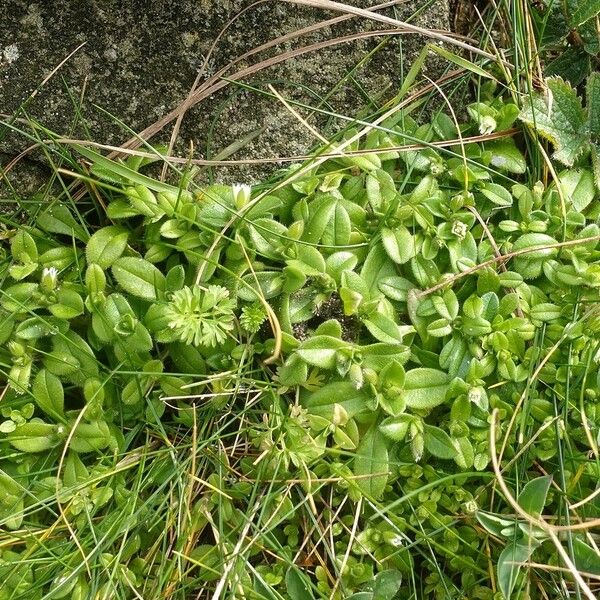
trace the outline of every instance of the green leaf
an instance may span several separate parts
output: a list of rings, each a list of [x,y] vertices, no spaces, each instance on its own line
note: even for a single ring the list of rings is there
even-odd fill
[[[428,323],[427,329],[427,333],[433,337],[444,337],[451,334],[453,330],[451,325],[446,318],[440,318],[442,319],[437,319],[429,324]]]
[[[575,538],[573,541],[573,556],[576,567],[580,571],[597,575],[600,575],[600,557],[597,551],[579,538]]]
[[[317,367],[327,369],[333,369],[336,365],[336,357],[338,350],[348,346],[347,342],[330,336],[322,335],[318,335],[311,338],[301,344],[297,351],[298,355],[306,362]]]
[[[352,418],[358,414],[363,413],[366,409],[367,402],[370,398],[369,394],[363,389],[357,390],[355,386],[349,381],[331,382],[310,395],[303,401],[303,405],[308,409],[309,413],[321,416],[330,419],[332,418],[336,409],[335,405],[338,404],[346,411],[348,418]]]
[[[358,486],[368,497],[378,499],[383,493],[388,479],[389,465],[388,452],[384,435],[375,427],[371,427],[365,434],[361,440],[356,452],[354,463],[354,474],[360,478],[357,481]]]
[[[457,454],[454,459],[457,465],[464,470],[471,469],[474,463],[474,451],[472,443],[467,436],[455,438],[457,450]]]
[[[482,511],[477,511],[476,514],[477,521],[490,533],[495,536],[499,537],[503,537],[503,532],[516,525],[516,520],[504,518],[494,514]]]
[[[165,276],[153,265],[149,262],[141,258],[133,257],[124,257],[116,260],[112,266],[112,272],[119,285],[126,291],[135,296],[148,300],[155,300],[165,292],[166,287]]]
[[[528,513],[537,517],[542,513],[553,477],[550,475],[534,478],[524,486],[517,499],[520,506]]]
[[[497,565],[498,583],[501,591],[506,599],[512,598],[512,593],[517,581],[517,578],[521,567],[520,563],[527,562],[533,549],[529,546],[522,542],[510,541],[499,556]]]
[[[348,251],[341,251],[339,252],[335,252],[326,259],[326,272],[338,283],[340,283],[342,273],[346,270],[353,270],[358,261],[356,255]]]
[[[389,258],[382,244],[375,245],[369,252],[363,264],[360,275],[370,293],[372,294],[377,291],[379,283],[386,278],[396,275],[396,268],[394,264]]]
[[[290,600],[309,600],[314,597],[310,584],[310,580],[298,567],[291,565],[286,572],[285,580],[287,593]]]
[[[282,290],[284,279],[280,272],[272,271],[260,271],[256,273],[249,273],[242,277],[242,281],[248,285],[240,285],[238,292],[239,299],[250,302],[253,302],[262,297],[267,300],[278,296]]]
[[[576,211],[581,212],[593,201],[596,191],[593,173],[587,169],[582,168],[578,169],[570,169],[559,174],[559,182],[565,197],[571,201]]]
[[[37,216],[36,224],[45,231],[50,233],[54,233],[73,237],[85,243],[88,239],[88,235],[81,225],[76,221],[68,208],[63,204],[56,203]]]
[[[445,401],[445,397],[449,382],[449,377],[445,372],[430,368],[418,368],[407,371],[406,376],[404,394],[407,406],[413,408],[420,410],[425,410],[433,408],[441,404]]]
[[[554,158],[570,167],[589,143],[589,135],[587,129],[587,118],[580,99],[577,95],[577,91],[560,77],[546,78],[546,95],[535,91],[526,101],[520,115],[521,120],[537,130],[538,134],[553,143],[555,147]]]
[[[487,182],[480,188],[480,192],[494,204],[501,207],[511,207],[513,200],[511,193],[507,189],[500,185]]]
[[[285,386],[294,386],[303,384],[307,380],[308,374],[308,370],[307,363],[302,360],[297,354],[292,354],[286,361],[283,366],[278,369],[278,377],[281,384]]]
[[[396,344],[375,343],[366,346],[362,346],[361,350],[363,358],[363,366],[378,371],[389,365],[391,361],[404,365],[410,357],[411,352],[409,346]]]
[[[532,249],[521,256],[516,257],[515,261],[523,260],[544,259],[554,257],[558,252],[558,248],[546,246],[556,246],[557,242],[555,239],[548,235],[540,233],[528,233],[519,237],[514,244],[512,250],[518,252],[522,251],[526,249]]]
[[[374,600],[393,600],[400,589],[402,582],[402,574],[400,571],[393,569],[389,569],[380,572],[375,576],[375,580],[373,588],[373,596]]]
[[[382,210],[384,206],[394,198],[396,194],[395,184],[390,174],[381,169],[377,169],[376,171],[369,173],[366,179],[366,195],[373,210],[378,211]]]
[[[103,421],[94,421],[90,423],[79,423],[70,442],[70,448],[76,452],[83,453],[98,451],[103,449],[110,445],[112,438],[108,425]]]
[[[393,229],[383,228],[381,232],[383,245],[389,257],[397,264],[404,264],[414,257],[416,252],[414,238],[406,226],[399,226]]]
[[[143,185],[157,192],[168,192],[178,194],[178,188],[147,176],[141,174],[120,162],[113,161],[90,149],[80,145],[74,144],[72,147],[78,151],[79,153],[93,162],[95,167],[100,167],[101,170],[119,182],[124,180],[131,184]]]
[[[399,415],[395,417],[389,417],[383,420],[379,425],[379,430],[388,438],[394,441],[399,442],[403,441],[407,435],[410,424],[414,418],[409,415]]]
[[[51,317],[35,316],[21,322],[15,329],[15,335],[19,338],[26,340],[35,340],[44,337],[55,335],[60,332],[63,333],[69,328],[69,324],[61,319]]]
[[[570,17],[570,23],[573,28],[578,27],[600,14],[600,0],[579,0],[577,7]]]
[[[600,73],[597,71],[593,71],[588,77],[586,86],[587,106],[589,122],[589,127],[593,142],[600,142]],[[600,4],[600,0],[597,0],[597,4]]]
[[[454,459],[457,454],[457,450],[451,438],[445,431],[438,427],[426,424],[424,424],[424,432],[425,448],[435,457],[443,459]]]
[[[35,263],[38,259],[38,253],[36,243],[33,237],[23,229],[20,229],[12,239],[11,242],[11,254],[16,261],[23,263]]]
[[[314,244],[318,243],[321,239],[325,231],[330,224],[336,209],[337,201],[334,196],[327,196],[318,200],[317,208],[314,211],[306,224],[302,237],[303,241]]]
[[[403,339],[403,335],[402,331],[394,321],[385,315],[379,312],[377,313],[373,313],[369,318],[364,321],[364,324],[373,337],[379,341],[385,343],[396,343],[401,344]]]
[[[336,202],[332,216],[323,233],[321,240],[323,244],[333,246],[343,246],[348,244],[350,240],[351,228],[351,221],[348,212],[341,202]]]
[[[30,453],[35,453],[47,451],[57,445],[59,439],[55,436],[57,426],[39,421],[30,421],[30,422],[17,426],[15,430],[6,437],[11,445],[23,452]]]
[[[10,530],[14,530],[19,529],[22,525],[24,514],[24,498],[27,494],[26,489],[6,473],[0,469],[0,525]]]
[[[413,289],[416,286],[411,281],[405,278],[397,276],[391,276],[383,279],[379,281],[378,288],[385,296],[393,300],[406,302],[409,290]]]
[[[32,387],[32,393],[38,406],[47,414],[55,419],[62,419],[64,416],[64,393],[62,384],[59,378],[45,369],[41,369],[35,377]]]
[[[59,290],[57,296],[57,303],[49,306],[49,310],[54,316],[65,320],[69,320],[81,315],[84,311],[84,303],[82,297],[75,291],[66,287]]]
[[[23,521],[24,497],[26,494],[26,490],[4,471],[0,470],[0,524],[11,530],[17,529],[21,527]]]
[[[86,247],[86,256],[88,263],[96,263],[103,269],[108,268],[121,256],[127,245],[128,236],[128,232],[122,228],[117,226],[109,226],[101,229],[94,233],[90,238]]]
[[[518,148],[512,138],[494,141],[490,143],[486,143],[486,149],[491,152],[491,165],[499,170],[517,174],[522,174],[526,172],[527,167],[527,163],[522,153]]]
[[[292,260],[288,261],[288,264],[297,264],[306,275],[317,276],[325,272],[326,266],[325,260],[319,250],[315,247],[302,244],[297,246],[296,261]]]
[[[444,47],[433,44],[427,44],[427,47],[432,51],[438,54],[447,60],[457,65],[462,69],[470,71],[476,75],[488,79],[494,79],[493,75],[487,70],[458,54],[451,52]]]

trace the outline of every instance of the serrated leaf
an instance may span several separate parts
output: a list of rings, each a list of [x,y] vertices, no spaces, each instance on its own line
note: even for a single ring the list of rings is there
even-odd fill
[[[151,263],[141,258],[133,257],[124,257],[116,260],[112,266],[112,272],[119,285],[126,291],[135,296],[148,300],[156,300],[159,296],[163,294],[166,288],[165,276]]]
[[[521,120],[537,130],[540,135],[552,142],[555,147],[554,158],[571,167],[579,155],[589,143],[589,135],[587,131],[587,118],[580,99],[577,94],[576,90],[560,77],[546,78],[546,94],[535,92],[526,101],[520,115]]]
[[[600,14],[600,0],[580,0],[576,8],[570,17],[570,23],[573,28],[578,27]]]
[[[593,71],[588,77],[586,85],[586,95],[589,124],[590,133],[594,142],[600,142],[600,73],[597,71]],[[600,5],[600,0],[597,1]]]
[[[389,463],[388,452],[384,435],[375,427],[371,427],[362,438],[358,447],[354,461],[354,474],[359,477],[357,483],[360,489],[368,496],[372,498],[379,498],[383,493],[388,479]]]

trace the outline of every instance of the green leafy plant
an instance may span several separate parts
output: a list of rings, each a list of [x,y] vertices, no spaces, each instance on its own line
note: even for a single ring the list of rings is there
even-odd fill
[[[598,116],[598,106],[600,106],[600,74],[594,73],[587,78],[587,92],[585,109],[575,89],[560,78],[546,78],[544,94],[536,93],[522,110],[520,116],[521,120],[535,128],[539,134],[550,141],[555,147],[554,158],[567,166],[573,166],[576,162],[581,163],[590,155],[597,187],[600,187],[600,120]]]
[[[574,85],[579,85],[591,71],[597,69],[600,50],[600,37],[598,33],[597,20],[600,13],[600,4],[595,0],[543,0],[532,5],[531,13],[538,32],[539,44],[546,60],[545,71],[547,75],[555,75],[567,79]]]
[[[142,174],[138,157],[116,162],[77,144],[106,208],[81,213],[61,198],[31,214],[30,222],[6,229],[11,246],[0,267],[0,362],[5,383],[0,428],[0,517],[6,530],[35,532],[25,548],[1,550],[7,584],[0,597],[108,597],[114,588],[147,596],[222,592],[224,585],[247,598],[410,598],[417,592],[433,598],[491,598],[497,588],[509,599],[518,587],[538,593],[524,566],[535,552],[540,563],[557,563],[560,558],[539,532],[513,516],[491,486],[489,435],[492,412],[499,414],[504,466],[520,461],[508,476],[519,488],[522,509],[539,516],[545,507],[560,518],[566,497],[585,499],[595,492],[598,465],[586,456],[598,453],[598,355],[600,266],[597,190],[590,171],[577,163],[595,148],[594,76],[586,110],[570,87],[556,78],[547,81],[553,100],[536,95],[520,116],[556,145],[558,159],[573,167],[544,182],[526,180],[527,164],[514,128],[520,109],[501,97],[468,105],[469,122],[459,123],[443,112],[420,125],[405,108],[362,136],[350,128],[314,159],[288,168],[265,186],[196,185],[187,171],[174,186]],[[588,542],[576,537],[571,546],[577,566],[596,573],[598,560]],[[563,474],[555,494],[541,468]],[[29,561],[27,555],[48,550],[61,559]],[[580,519],[594,518],[596,504],[584,501]],[[489,580],[489,558],[497,564],[496,579]],[[66,523],[48,542],[43,532]],[[154,560],[160,547],[170,554],[167,561]]]

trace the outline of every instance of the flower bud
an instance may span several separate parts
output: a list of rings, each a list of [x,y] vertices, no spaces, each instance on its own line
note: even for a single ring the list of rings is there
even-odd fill
[[[244,184],[233,184],[232,189],[234,204],[237,210],[240,210],[246,206],[250,200],[251,194],[251,186]]]
[[[47,267],[43,269],[40,281],[40,287],[44,292],[48,293],[56,289],[58,281],[58,270],[54,267]]]

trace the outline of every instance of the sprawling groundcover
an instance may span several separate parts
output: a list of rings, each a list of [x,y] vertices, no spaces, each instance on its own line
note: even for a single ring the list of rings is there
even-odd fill
[[[454,114],[440,112],[422,126],[397,104],[375,125],[351,129],[302,164],[293,164],[263,186],[196,185],[189,169],[174,187],[149,176],[144,156],[113,162],[88,146],[56,145],[79,181],[51,202],[22,204],[30,215],[4,219],[0,290],[0,361],[4,386],[0,407],[0,598],[250,598],[459,599],[593,597],[600,566],[595,526],[599,515],[598,386],[600,351],[600,208],[593,164],[599,125],[593,109],[600,85],[593,74],[586,105],[563,79],[553,79],[521,109],[486,84],[460,127]],[[528,167],[523,129],[535,125],[555,146],[555,161],[535,170]]]

